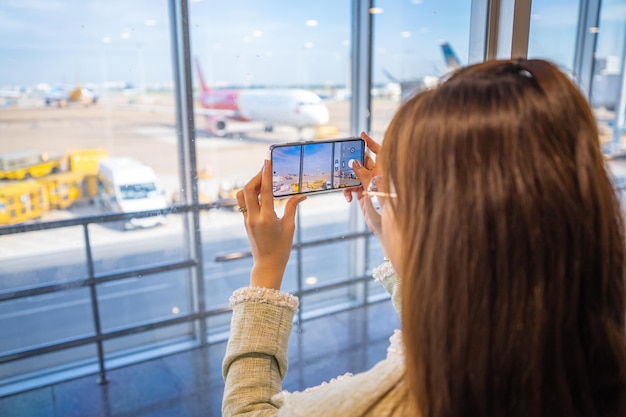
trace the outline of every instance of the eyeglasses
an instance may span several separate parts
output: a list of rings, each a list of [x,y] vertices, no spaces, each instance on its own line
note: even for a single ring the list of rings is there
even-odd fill
[[[376,212],[380,215],[382,215],[382,207],[384,203],[385,198],[397,198],[397,194],[395,193],[380,192],[379,190],[382,183],[382,175],[373,177],[367,190],[363,191],[364,195],[369,197],[372,206]]]

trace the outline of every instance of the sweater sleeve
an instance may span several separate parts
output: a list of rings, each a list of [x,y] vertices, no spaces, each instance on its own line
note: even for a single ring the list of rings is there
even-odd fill
[[[373,269],[372,275],[375,281],[380,282],[391,296],[392,303],[399,315],[401,312],[401,289],[400,280],[395,270],[390,262],[386,262]]]
[[[293,316],[298,307],[298,300],[294,296],[274,290],[259,288],[244,288],[235,291],[230,301],[233,311],[230,335],[222,368],[225,385],[222,409],[223,416],[274,416],[277,412],[277,406],[270,398],[281,391],[282,381],[287,371],[287,350],[289,336],[291,332]]]

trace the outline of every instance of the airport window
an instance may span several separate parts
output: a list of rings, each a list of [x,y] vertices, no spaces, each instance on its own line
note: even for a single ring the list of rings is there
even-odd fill
[[[2,54],[6,59],[0,71],[0,123],[2,179],[0,183],[0,200],[10,208],[0,215],[1,226],[51,222],[123,211],[142,211],[170,206],[178,189],[179,166],[175,138],[175,103],[173,99],[169,17],[167,2],[86,2],[70,1],[3,4],[2,40]],[[8,386],[74,367],[90,373],[97,369],[97,350],[94,342],[62,350],[49,350],[49,346],[92,338],[98,332],[115,332],[140,324],[176,317],[189,312],[189,292],[181,271],[145,274],[126,271],[183,259],[182,215],[168,214],[163,227],[141,227],[163,219],[158,216],[28,232],[0,237],[1,277],[0,327],[9,334],[0,343],[0,356],[6,357],[38,349],[42,353],[0,363],[0,392]],[[190,331],[183,325],[105,341],[101,347],[109,361],[153,343],[175,339]],[[86,281],[116,274],[129,276],[99,284],[92,295]],[[100,320],[96,331],[92,306],[97,300]],[[98,171],[99,161],[110,160],[108,172]],[[86,255],[85,233],[90,235],[90,255]],[[154,304],[153,295],[168,300]]]
[[[623,1],[615,0],[586,2],[574,0],[564,0],[556,1],[534,0],[532,6],[528,53],[530,58],[544,58],[555,62],[575,79],[579,81],[580,86],[592,105],[599,125],[601,142],[607,154],[622,153],[624,148],[624,114],[619,114],[625,57],[626,11]],[[577,66],[576,62],[586,63],[587,68],[582,65]]]
[[[381,140],[385,130],[399,104],[418,91],[436,85],[440,78],[457,67],[468,63],[471,1],[413,1],[399,2],[387,0],[376,0],[373,10],[373,50],[372,99],[372,134]]]
[[[607,148],[611,153],[623,154],[626,137],[625,115],[624,76],[626,69],[626,6],[623,1],[615,0],[602,1],[599,19],[597,45],[594,55],[596,59],[591,87],[590,100],[596,112],[601,132],[601,139],[608,144]]]
[[[11,207],[0,220],[15,233],[3,234],[2,271],[0,314],[1,326],[12,330],[0,347],[1,393],[32,387],[72,374],[98,373],[103,381],[106,369],[192,346],[203,340],[223,340],[228,321],[227,300],[234,289],[247,284],[251,261],[242,221],[232,197],[260,167],[270,144],[350,136],[351,5],[349,1],[302,6],[295,15],[285,17],[282,5],[188,3],[194,75],[193,95],[195,119],[194,137],[199,211],[200,250],[192,257],[194,224],[182,177],[190,175],[177,135],[175,76],[172,69],[172,25],[182,23],[179,17],[171,19],[169,6],[181,3],[76,2],[68,0],[27,10],[15,4],[5,11],[17,24],[5,27],[6,39],[21,39],[13,47],[12,73],[3,74],[9,84],[2,85],[1,134],[14,140],[3,141],[0,201]],[[368,271],[382,260],[381,248],[362,231],[364,225],[339,191],[312,197],[300,208],[296,249],[287,270],[284,289],[302,294],[303,307],[300,319],[347,308],[374,298],[365,288]],[[332,182],[310,179],[300,185],[312,193]],[[132,216],[128,213],[153,210],[164,214]],[[58,31],[57,22],[67,22],[65,31]],[[47,17],[52,8],[57,18],[54,23]],[[23,333],[24,323],[32,323],[31,331]],[[46,225],[42,231],[28,226]],[[349,170],[344,161],[341,176]]]
[[[577,24],[579,17],[579,0],[561,0],[557,1],[535,0],[532,3],[529,37],[528,56],[532,57],[548,59],[554,62],[567,72],[572,73],[573,69]]]
[[[304,3],[286,15],[282,2],[268,2],[259,4],[241,1],[234,4],[218,4],[206,2],[190,3],[191,51],[194,62],[194,89],[196,97],[195,121],[198,166],[209,174],[199,180],[200,191],[221,193],[218,197],[233,197],[235,192],[258,171],[272,144],[299,141],[350,136],[350,6],[350,1],[313,3]],[[250,259],[232,259],[231,254],[248,250],[239,214],[231,209],[204,214],[202,238],[207,249],[204,260],[209,266],[214,259],[229,258],[206,268],[206,302],[211,307],[224,304],[224,295],[247,282],[250,265]],[[303,248],[293,255],[285,275],[284,288],[290,291],[314,291],[305,302],[313,308],[329,304],[329,293],[315,295],[316,288],[334,283],[352,274],[349,254],[351,241],[329,245]],[[350,232],[349,206],[340,192],[311,195],[299,208],[297,242],[307,242]],[[298,184],[304,191],[312,193],[328,188],[329,180],[311,177]],[[351,285],[335,291],[333,296],[350,300],[362,296]],[[209,334],[222,331],[229,318],[224,317],[223,326],[215,326],[219,318],[210,319]],[[342,262],[329,263],[329,253],[346,253]],[[293,181],[292,174],[281,178],[285,194]],[[238,107],[231,118],[224,109],[234,109],[236,102]],[[346,171],[345,161],[333,169]],[[221,298],[215,294],[215,285],[223,291]],[[218,22],[234,22],[226,28]],[[283,200],[277,203],[277,210],[281,210]],[[225,278],[218,278],[221,272],[226,273]],[[246,14],[240,13],[245,3]]]
[[[0,66],[0,327],[0,397],[78,375],[97,375],[103,381],[109,369],[226,339],[229,321],[228,298],[234,289],[247,285],[252,261],[235,194],[260,168],[272,144],[352,136],[366,118],[372,138],[381,141],[391,117],[406,97],[434,84],[449,71],[470,61],[470,29],[486,24],[475,20],[473,5],[485,1],[372,0],[371,86],[358,88],[352,58],[368,34],[354,14],[357,3],[364,8],[366,3],[354,0],[302,2],[235,0],[229,2],[172,0],[104,1],[61,0],[56,2],[10,3],[2,6],[0,52],[8,64]],[[309,320],[386,300],[387,294],[369,275],[383,258],[380,246],[367,230],[355,204],[347,204],[341,192],[315,193],[333,187],[333,178],[353,179],[349,164],[342,158],[330,160],[327,177],[313,171],[294,182],[292,173],[275,173],[277,191],[303,190],[311,194],[298,210],[294,250],[286,271],[283,289],[300,295],[299,329]],[[576,58],[577,2],[534,0],[528,55],[548,58],[573,71]],[[597,74],[623,80],[624,30],[623,5],[617,0],[603,1],[599,21]],[[615,130],[619,105],[605,106],[604,128]],[[365,113],[361,88],[371,95],[371,114],[354,117],[359,111]],[[603,84],[594,78],[595,98],[602,97]],[[341,338],[360,332],[360,326],[352,326]],[[185,113],[188,109],[181,98],[190,100],[193,117]],[[286,200],[276,199],[279,214]]]

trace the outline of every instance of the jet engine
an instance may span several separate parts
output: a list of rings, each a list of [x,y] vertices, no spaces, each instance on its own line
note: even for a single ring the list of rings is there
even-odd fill
[[[210,134],[216,136],[223,137],[227,134],[226,130],[227,124],[225,119],[221,117],[209,117],[207,121],[208,121],[208,130]]]

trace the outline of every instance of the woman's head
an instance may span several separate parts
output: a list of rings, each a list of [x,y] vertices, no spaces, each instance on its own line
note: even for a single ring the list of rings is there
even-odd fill
[[[383,218],[383,239],[390,240],[389,219],[397,224],[396,266],[403,280],[403,326],[408,353],[408,375],[423,415],[507,415],[610,415],[624,408],[626,368],[624,328],[624,246],[620,209],[604,167],[595,120],[586,100],[568,78],[552,64],[544,60],[489,61],[461,69],[435,89],[422,92],[401,106],[387,130],[380,158],[388,188],[393,187],[398,197],[390,200]]]

